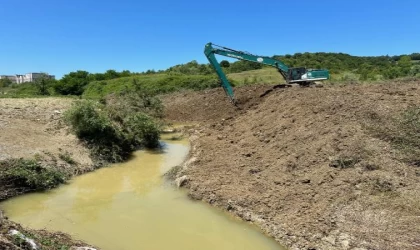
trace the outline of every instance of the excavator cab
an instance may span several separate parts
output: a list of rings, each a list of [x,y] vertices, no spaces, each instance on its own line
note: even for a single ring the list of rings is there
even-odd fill
[[[320,69],[308,69],[301,67],[297,68],[289,68],[288,72],[287,73],[286,81],[289,83],[297,83],[301,85],[308,85],[315,81],[319,81],[328,80],[329,78],[329,74],[328,70]]]
[[[287,79],[288,78],[290,82],[298,80],[301,80],[303,75],[307,72],[306,68],[302,67],[297,67],[299,68],[289,68],[287,75]]]

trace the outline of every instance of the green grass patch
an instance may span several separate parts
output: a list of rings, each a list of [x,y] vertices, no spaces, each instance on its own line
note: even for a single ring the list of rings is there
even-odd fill
[[[153,95],[172,92],[189,89],[194,90],[199,90],[217,87],[220,86],[217,76],[213,75],[188,75],[164,73],[159,73],[161,74],[140,75],[102,81],[93,81],[87,85],[83,94],[83,98],[102,98],[110,94],[115,93],[128,92],[135,89],[133,82],[134,81],[143,88],[142,89]]]
[[[8,183],[17,187],[21,187],[26,188],[33,190],[44,190],[53,188],[64,182],[69,178],[68,174],[63,171],[57,169],[53,167],[45,166],[35,160],[15,159],[0,161],[1,177],[3,182]]]
[[[284,79],[278,71],[274,68],[270,67],[266,67],[261,69],[245,71],[237,73],[231,73],[227,75],[230,80],[232,80],[234,85],[236,86],[240,86],[253,84],[257,83],[274,84],[281,84],[286,83]]]

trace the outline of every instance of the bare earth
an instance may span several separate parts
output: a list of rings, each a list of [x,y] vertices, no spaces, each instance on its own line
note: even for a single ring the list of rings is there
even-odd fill
[[[318,88],[299,88],[277,89],[267,95],[260,97],[270,86],[254,86],[235,89],[242,109],[237,109],[230,105],[222,89],[190,93],[183,93],[162,97],[166,106],[167,119],[176,122],[198,122],[201,126],[191,131],[192,153],[178,177],[185,175],[188,180],[185,185],[189,190],[190,196],[227,210],[246,220],[256,224],[282,244],[292,249],[420,249],[420,168],[404,163],[399,154],[388,142],[375,138],[366,128],[372,117],[386,118],[398,114],[413,105],[420,105],[420,81],[368,85],[354,85]],[[335,167],[332,163],[341,157],[356,157],[361,159],[354,167],[342,169]]]
[[[69,152],[76,161],[82,165],[87,166],[92,165],[88,150],[83,147],[75,135],[71,134],[63,123],[62,119],[62,114],[70,105],[73,100],[62,98],[38,98],[16,99],[0,99],[0,160],[11,158],[32,158],[37,154],[41,155],[48,154],[58,155],[64,152]]]
[[[375,117],[386,121],[411,106],[420,106],[420,81],[366,85],[353,85],[317,88],[299,88],[277,89],[267,94],[271,87],[262,85],[239,88],[235,90],[239,103],[239,108],[232,106],[221,89],[173,94],[162,97],[166,107],[166,119],[180,123],[199,123],[197,127],[189,131],[192,144],[191,156],[178,176],[188,179],[184,184],[189,190],[190,196],[226,210],[261,227],[265,232],[290,249],[420,249],[420,167],[402,162],[401,153],[387,142],[374,137],[367,127]],[[54,98],[36,99],[0,99],[0,160],[9,158],[56,157],[65,152],[70,153],[82,172],[93,166],[87,150],[61,121],[63,111],[71,105],[72,99]],[[0,215],[0,236],[0,246],[9,246],[11,239],[3,234],[11,227],[23,230],[12,222],[2,220]],[[347,168],[334,167],[336,160],[348,157],[360,159],[354,166]],[[58,160],[58,166],[69,167],[63,162]]]
[[[53,160],[52,167],[60,168],[64,168],[73,174],[79,174],[93,169],[93,163],[90,157],[88,149],[73,135],[69,131],[61,119],[64,111],[70,106],[72,100],[63,98],[15,99],[0,99],[0,161],[12,158],[36,159],[44,162],[48,164]],[[19,246],[13,242],[13,237],[8,233],[11,229],[15,229],[26,235],[33,235],[36,242],[44,249],[58,249],[60,245],[81,246],[87,246],[87,244],[71,239],[68,235],[57,232],[50,232],[42,230],[34,230],[26,229],[15,223],[4,218],[0,209],[0,249],[30,249],[23,245]],[[0,183],[0,200],[6,199],[28,191],[24,188],[16,188],[5,183]],[[69,154],[78,165],[71,165],[60,159],[62,154]],[[45,242],[55,242],[56,245],[44,245]]]

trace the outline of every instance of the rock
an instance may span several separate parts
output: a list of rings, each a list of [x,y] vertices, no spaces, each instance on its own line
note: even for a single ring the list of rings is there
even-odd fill
[[[307,179],[303,179],[302,178],[301,183],[305,184],[309,184],[311,181],[312,180],[305,178]]]
[[[348,240],[345,240],[341,241],[341,244],[344,249],[348,249],[350,245],[350,242]]]
[[[14,229],[13,229],[9,231],[9,234],[13,236],[18,237],[25,241],[29,246],[31,249],[35,250],[39,249],[34,240],[27,237],[25,235],[18,231]]]
[[[177,187],[181,187],[187,183],[188,179],[188,178],[185,174],[184,176],[177,178],[175,181]]]
[[[95,248],[89,247],[73,247],[69,249],[73,250],[97,250]]]
[[[322,238],[322,240],[329,243],[334,246],[336,241],[335,237],[331,235],[330,236]]]
[[[349,249],[350,243],[350,235],[349,235],[345,233],[341,233],[338,238],[339,242],[340,240],[341,246],[345,249]]]

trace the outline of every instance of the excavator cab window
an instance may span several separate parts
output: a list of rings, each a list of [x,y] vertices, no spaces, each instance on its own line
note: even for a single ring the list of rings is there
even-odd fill
[[[306,73],[307,72],[306,68],[301,67],[299,68],[290,68],[288,72],[288,76],[289,80],[293,81],[294,80],[301,80],[302,75]]]

